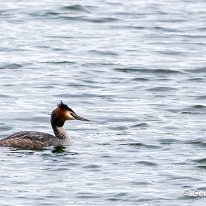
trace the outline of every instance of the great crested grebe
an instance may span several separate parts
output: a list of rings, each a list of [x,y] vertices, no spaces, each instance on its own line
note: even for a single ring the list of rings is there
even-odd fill
[[[57,108],[52,111],[51,117],[50,122],[51,120],[51,125],[53,129],[54,135],[49,134],[47,133],[32,131],[23,131],[15,133],[5,138],[0,140],[0,146],[15,147],[15,148],[24,149],[40,150],[44,148],[44,147],[53,146],[59,146],[67,144],[69,138],[66,132],[63,127],[64,124],[66,120],[75,120],[90,121],[77,115],[74,111],[61,101],[57,106]]]

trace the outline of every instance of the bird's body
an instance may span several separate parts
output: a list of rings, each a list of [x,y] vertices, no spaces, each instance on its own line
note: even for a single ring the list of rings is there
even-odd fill
[[[63,127],[65,121],[68,120],[72,120],[76,119],[78,120],[89,121],[79,116],[70,108],[62,102],[58,104],[56,109],[52,111],[51,118],[51,125],[53,129],[55,135],[48,134],[48,133],[32,131],[23,131],[15,133],[5,138],[0,140],[0,146],[4,146],[17,148],[20,149],[25,149],[40,150],[46,147],[53,146],[66,145],[68,142],[69,137]]]
[[[40,150],[46,147],[53,146],[63,145],[67,143],[67,139],[61,139],[53,135],[47,133],[32,131],[22,131],[13,134],[9,136],[4,139],[0,140],[0,146],[4,146],[13,147],[20,149],[27,149]]]

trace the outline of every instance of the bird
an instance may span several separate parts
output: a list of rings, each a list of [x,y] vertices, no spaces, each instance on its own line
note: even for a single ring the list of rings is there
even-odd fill
[[[0,140],[0,146],[10,147],[20,149],[38,150],[42,150],[47,147],[52,146],[63,146],[69,143],[69,137],[63,127],[66,120],[74,120],[89,121],[89,120],[79,116],[66,104],[63,103],[63,101],[60,101],[56,108],[52,111],[50,121],[54,134],[55,135],[52,135],[48,133],[33,131],[23,131],[17,132],[5,138],[1,139]]]

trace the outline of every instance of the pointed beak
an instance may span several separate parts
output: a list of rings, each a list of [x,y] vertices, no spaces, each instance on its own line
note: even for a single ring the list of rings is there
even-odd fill
[[[72,115],[76,120],[85,121],[90,121],[88,119],[81,117],[75,113],[72,114]]]

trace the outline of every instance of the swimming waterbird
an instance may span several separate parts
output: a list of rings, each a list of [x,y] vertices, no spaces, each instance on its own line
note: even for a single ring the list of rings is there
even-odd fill
[[[63,127],[66,120],[73,120],[90,121],[78,115],[69,107],[61,101],[53,111],[52,111],[50,120],[54,135],[48,134],[48,133],[32,131],[23,131],[15,133],[5,138],[0,140],[0,146],[14,147],[15,148],[22,149],[41,150],[46,147],[53,146],[62,146],[67,144],[69,139],[68,135],[64,129]]]

